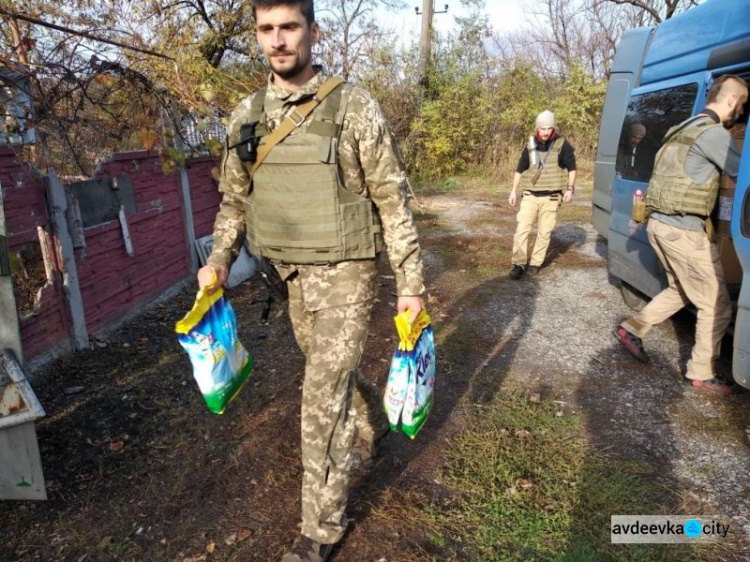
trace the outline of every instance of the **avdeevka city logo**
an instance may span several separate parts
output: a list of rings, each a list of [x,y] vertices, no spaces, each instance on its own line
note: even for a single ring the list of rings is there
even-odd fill
[[[703,529],[701,522],[697,519],[690,519],[685,522],[684,527],[684,532],[686,536],[693,538],[699,537],[702,533]]]

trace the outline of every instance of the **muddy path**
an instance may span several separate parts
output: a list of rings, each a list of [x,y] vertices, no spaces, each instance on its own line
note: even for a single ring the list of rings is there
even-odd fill
[[[398,433],[387,436],[380,459],[372,471],[354,473],[349,508],[352,529],[335,552],[333,561],[373,562],[447,559],[423,531],[405,519],[404,504],[439,505],[453,493],[441,483],[442,460],[451,439],[461,433],[465,408],[490,403],[501,394],[520,390],[557,402],[565,412],[582,412],[591,447],[614,458],[637,459],[651,466],[681,513],[722,513],[750,532],[749,393],[716,398],[684,389],[678,382],[692,344],[693,319],[686,313],[654,329],[646,344],[653,360],[645,366],[627,356],[611,336],[612,328],[629,313],[606,269],[606,246],[590,226],[590,193],[582,192],[575,204],[562,208],[545,269],[533,280],[512,281],[507,277],[514,216],[502,197],[483,190],[420,195],[423,213],[417,213],[425,260],[429,310],[436,326],[439,362],[436,408],[422,433],[413,442]],[[0,560],[262,561],[279,559],[298,532],[299,494],[299,408],[303,362],[283,306],[274,308],[268,326],[259,323],[266,290],[260,283],[246,283],[228,293],[240,319],[240,336],[256,360],[251,380],[221,417],[207,412],[192,378],[189,362],[173,335],[173,325],[192,304],[193,293],[188,289],[96,341],[93,349],[61,360],[34,378],[34,387],[48,415],[36,425],[50,501],[0,503]],[[395,287],[385,264],[362,367],[382,390],[396,340],[392,324]],[[721,368],[728,373],[732,342],[726,341]]]

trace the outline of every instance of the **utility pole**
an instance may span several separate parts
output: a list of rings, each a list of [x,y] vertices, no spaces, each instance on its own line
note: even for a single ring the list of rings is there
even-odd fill
[[[433,0],[423,0],[422,18],[421,22],[420,45],[419,76],[421,87],[426,88],[428,81],[428,77],[429,61],[431,52],[432,36]],[[414,10],[419,13],[417,9]]]
[[[419,12],[419,8],[415,6],[415,13],[418,15],[422,14],[420,40],[420,56],[418,69],[419,75],[419,82],[423,92],[427,90],[432,45],[432,24],[433,14],[447,13],[449,5],[445,3],[445,9],[442,11],[435,12],[434,7],[434,0],[423,0],[423,5],[422,12]]]

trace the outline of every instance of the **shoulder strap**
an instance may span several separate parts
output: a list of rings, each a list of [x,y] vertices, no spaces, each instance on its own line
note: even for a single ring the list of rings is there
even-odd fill
[[[315,118],[309,125],[307,129],[307,133],[336,139],[339,135],[341,127],[337,121],[337,117],[341,103],[344,87],[341,87],[334,90],[321,105],[320,109],[316,111]]]
[[[662,143],[662,145],[666,144],[669,140],[673,139],[676,135],[684,130],[689,126],[698,120],[704,117],[704,114],[699,114],[687,120],[681,124],[675,126],[667,132]]]
[[[253,123],[257,123],[255,130],[255,136],[259,137],[267,135],[270,133],[263,122],[264,107],[267,90],[265,87],[256,92],[252,99],[251,104],[249,122]]]
[[[256,91],[251,101],[250,114],[250,122],[259,121],[264,109],[264,104],[267,91],[266,87]]]
[[[314,96],[308,101],[296,107],[293,111],[289,113],[281,124],[265,140],[258,148],[256,160],[252,167],[252,172],[254,173],[274,147],[293,131],[293,130],[304,122],[306,118],[320,103],[327,96],[334,90],[344,83],[343,79],[339,77],[332,77],[324,82]]]
[[[543,170],[546,166],[546,161],[553,150],[555,144],[558,139],[556,138],[552,140],[552,141],[548,148],[546,153],[543,159],[540,160],[540,163],[539,168]]]

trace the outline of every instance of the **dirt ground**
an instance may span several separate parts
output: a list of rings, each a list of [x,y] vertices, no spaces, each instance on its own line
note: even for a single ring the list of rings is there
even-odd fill
[[[628,357],[611,336],[611,329],[629,313],[606,269],[606,246],[590,225],[590,193],[581,192],[575,204],[562,209],[546,265],[537,278],[512,281],[507,276],[514,215],[502,196],[480,190],[420,195],[424,213],[417,213],[429,291],[428,306],[436,327],[439,362],[435,409],[416,441],[394,433],[386,438],[379,461],[371,471],[354,473],[349,506],[350,531],[334,553],[334,561],[375,562],[442,560],[440,549],[419,529],[398,518],[398,501],[438,500],[448,492],[439,482],[441,459],[447,441],[461,431],[462,410],[469,404],[487,403],[500,393],[518,390],[536,392],[570,412],[583,411],[592,444],[614,458],[637,459],[653,464],[682,514],[722,514],[736,521],[738,535],[750,536],[749,392],[725,397],[705,396],[678,383],[692,344],[693,317],[686,313],[654,329],[645,345],[653,360],[645,366]],[[0,502],[0,560],[254,561],[277,561],[298,533],[301,466],[299,458],[299,409],[303,362],[283,306],[276,305],[266,326],[259,323],[267,289],[253,281],[227,292],[240,320],[240,337],[256,361],[251,380],[221,417],[209,414],[192,379],[191,367],[173,332],[174,324],[192,305],[192,287],[93,342],[93,349],[57,361],[51,368],[34,376],[33,385],[48,416],[36,423],[49,498],[47,502]],[[386,264],[382,263],[379,302],[375,307],[363,363],[364,370],[383,389],[396,339],[392,323],[395,284]],[[720,369],[729,374],[732,342],[727,338]],[[740,547],[734,559],[748,559]]]

